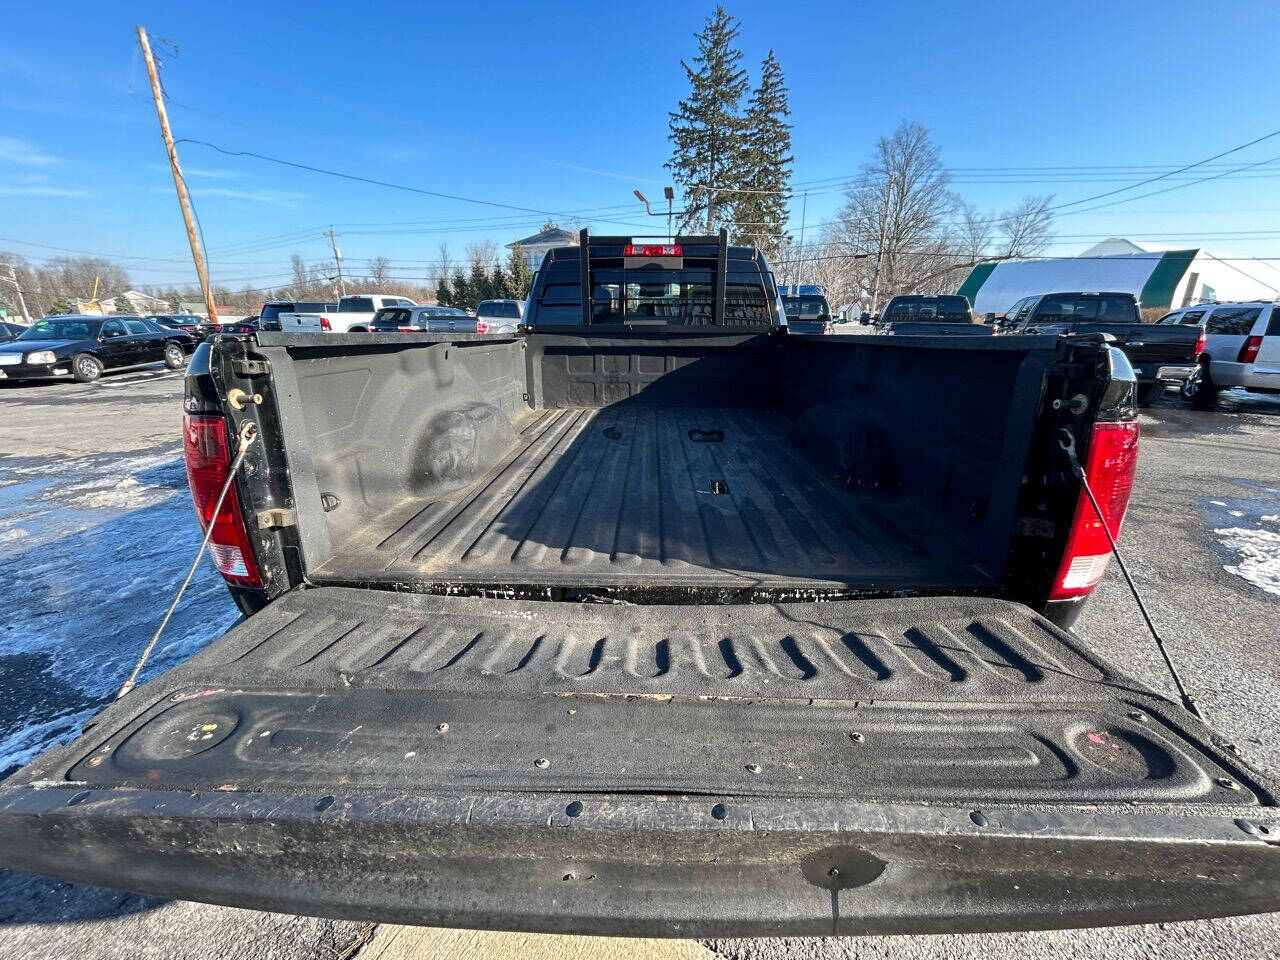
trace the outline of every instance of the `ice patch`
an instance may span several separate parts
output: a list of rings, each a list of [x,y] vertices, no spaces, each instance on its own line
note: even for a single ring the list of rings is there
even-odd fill
[[[1224,502],[1219,500],[1210,500],[1209,503],[1216,506],[1220,506],[1224,507],[1228,505]]]
[[[24,766],[49,746],[68,742],[78,736],[84,723],[97,713],[99,708],[94,707],[42,722],[30,724],[3,738],[0,748],[0,775],[9,769]]]
[[[1239,554],[1240,562],[1234,565],[1224,565],[1224,569],[1269,593],[1280,597],[1280,533],[1268,530],[1234,527],[1214,530],[1223,546]]]
[[[37,461],[0,458],[0,472],[11,481],[0,492],[0,569],[9,617],[0,622],[0,778],[12,766],[25,763],[46,747],[74,739],[85,721],[110,701],[142,649],[186,571],[200,541],[200,531],[187,493],[181,455],[172,448],[135,455]],[[143,674],[143,681],[184,660],[227,629],[238,616],[222,582],[206,558]]]
[[[1273,514],[1269,515],[1264,515],[1260,517],[1260,520],[1264,522],[1275,522],[1280,521],[1280,515]]]
[[[1243,511],[1233,510],[1228,511],[1230,516],[1238,518],[1246,516]]]

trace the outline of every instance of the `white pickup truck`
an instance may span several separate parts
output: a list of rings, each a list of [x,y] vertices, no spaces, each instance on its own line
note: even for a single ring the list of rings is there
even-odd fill
[[[407,307],[418,306],[412,299],[397,296],[370,294],[356,294],[340,297],[336,312],[314,313],[281,313],[278,318],[283,332],[369,332],[374,315],[380,309],[391,307]]]

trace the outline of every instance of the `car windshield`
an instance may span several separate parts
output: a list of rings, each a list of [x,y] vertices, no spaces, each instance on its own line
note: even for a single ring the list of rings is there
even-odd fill
[[[895,298],[889,305],[884,315],[885,321],[904,322],[939,322],[966,323],[971,322],[968,300],[963,297],[940,296],[931,297]]]
[[[1135,300],[1131,296],[1119,295],[1107,295],[1066,294],[1046,296],[1036,308],[1031,318],[1031,322],[1097,321],[1127,323],[1140,323],[1140,318]]]
[[[815,319],[829,317],[830,311],[829,306],[825,298],[818,296],[784,296],[783,301],[784,308],[787,318],[791,320],[802,319]]]
[[[44,340],[69,340],[88,339],[95,336],[99,325],[97,321],[68,318],[58,318],[54,319],[42,319],[36,322],[16,339],[25,341]]]

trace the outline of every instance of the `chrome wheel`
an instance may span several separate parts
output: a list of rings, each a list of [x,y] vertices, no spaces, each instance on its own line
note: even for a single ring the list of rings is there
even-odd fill
[[[169,344],[165,350],[165,364],[171,369],[176,369],[182,366],[184,361],[184,354],[182,348],[175,344]]]
[[[75,379],[80,382],[93,382],[100,378],[103,368],[102,363],[90,354],[82,354],[75,357],[72,362],[72,373]]]

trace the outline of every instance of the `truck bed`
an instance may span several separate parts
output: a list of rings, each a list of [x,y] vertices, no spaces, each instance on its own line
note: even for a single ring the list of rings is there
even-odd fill
[[[1280,902],[1277,787],[1195,717],[1113,669],[1023,601],[1061,556],[1064,514],[1050,509],[1077,492],[1053,487],[1049,440],[1077,390],[1127,405],[1134,381],[1110,379],[1111,350],[1100,343],[1024,337],[855,337],[629,332],[432,341],[406,336],[258,334],[253,357],[240,341],[201,346],[189,372],[187,408],[219,411],[229,386],[264,394],[235,417],[256,416],[263,440],[248,447],[238,486],[272,598],[237,626],[193,658],[111,704],[72,745],[51,749],[0,785],[0,864],[165,896],[352,919],[619,935],[719,936],[1000,930],[1173,920],[1271,910]]]
[[[871,591],[992,589],[996,582],[973,561],[974,546],[917,500],[884,496],[836,483],[790,442],[792,421],[771,410],[626,406],[601,409],[559,409],[533,412],[517,425],[515,442],[472,484],[436,497],[408,497],[336,546],[332,558],[312,574],[316,583],[354,583],[374,577],[414,582],[626,588],[701,587]]]

